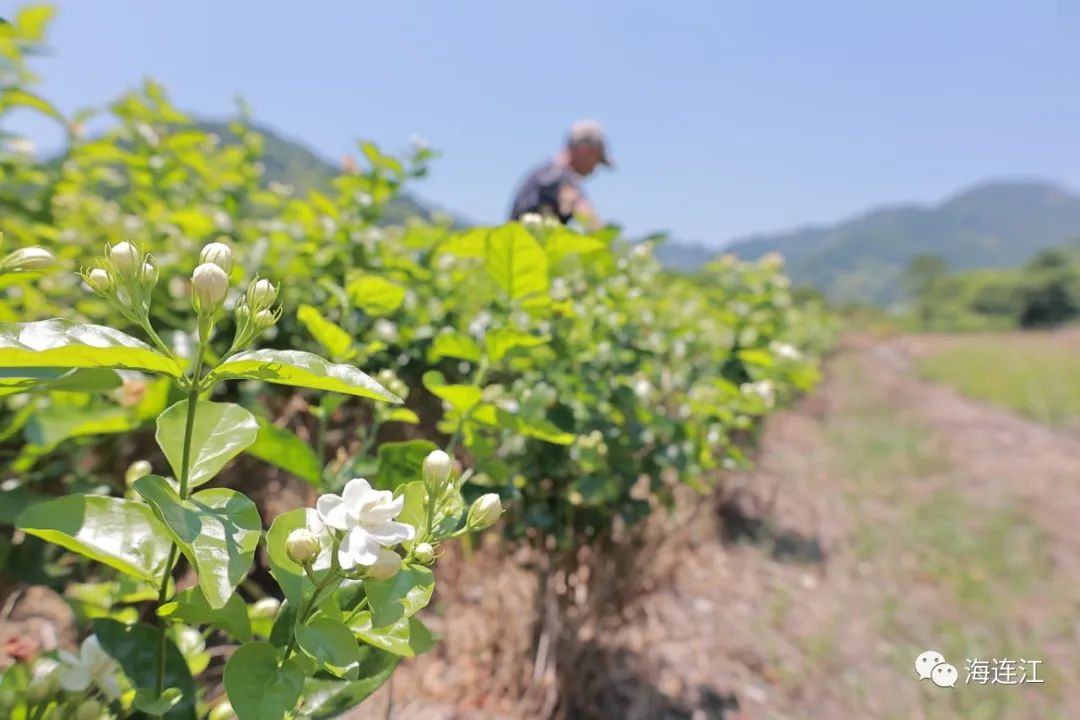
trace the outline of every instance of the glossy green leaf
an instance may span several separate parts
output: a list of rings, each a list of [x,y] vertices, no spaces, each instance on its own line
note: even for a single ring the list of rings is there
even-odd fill
[[[276,648],[269,643],[255,642],[241,646],[229,659],[224,669],[224,685],[230,702],[238,720],[282,720],[294,707],[302,694],[305,676],[300,664],[294,658],[280,662]]]
[[[210,607],[216,609],[224,607],[251,568],[261,533],[261,519],[255,504],[243,494],[231,489],[218,488],[199,491],[183,501],[167,480],[155,475],[147,475],[135,481],[133,487],[153,508],[157,516],[164,522],[181,551],[196,570],[200,586]]]
[[[310,720],[327,720],[340,717],[347,710],[359,704],[373,693],[390,677],[400,660],[398,656],[369,646],[364,646],[359,648],[362,659],[358,668],[359,680],[351,681],[309,679],[304,685],[304,698],[298,712],[301,716]]]
[[[126,625],[108,618],[93,620],[93,629],[104,650],[117,661],[136,689],[154,691],[156,687],[158,666],[157,655],[158,629],[144,624]],[[173,642],[166,637],[165,654],[165,688],[178,688],[182,695],[180,701],[164,715],[165,720],[191,720],[195,718],[196,687],[184,658]]]
[[[211,480],[224,466],[227,462],[238,455],[255,442],[259,431],[255,417],[239,405],[199,400],[196,408],[190,449],[189,488],[197,487]],[[157,420],[156,439],[168,460],[177,480],[181,477],[183,461],[184,440],[188,408],[188,400],[183,400],[169,407]]]
[[[125,369],[165,373],[179,378],[183,371],[177,362],[159,353],[143,342],[112,328],[55,319],[28,323],[0,323],[0,368],[25,367],[102,368]]]
[[[601,240],[593,236],[579,233],[564,227],[560,227],[547,234],[544,240],[545,249],[551,262],[555,263],[570,254],[584,255],[605,249],[607,245]]]
[[[360,649],[355,638],[347,626],[338,620],[327,617],[321,617],[295,628],[295,634],[298,646],[317,663],[336,676],[353,680],[358,679],[359,665],[361,658]]]
[[[396,311],[403,303],[406,291],[402,286],[378,276],[372,275],[364,275],[351,279],[348,283],[346,288],[350,300],[355,307],[372,316],[381,316],[388,315]]]
[[[0,97],[0,107],[6,108],[21,107],[38,111],[60,122],[64,122],[63,116],[53,104],[38,95],[22,89],[12,88],[4,90]]]
[[[443,332],[436,336],[433,342],[430,355],[433,362],[445,357],[455,358],[477,363],[481,359],[482,351],[479,345],[469,336],[459,332]]]
[[[435,371],[427,371],[422,379],[424,385],[430,392],[448,403],[459,412],[466,412],[481,401],[482,395],[481,389],[475,386],[458,384],[447,384],[442,373]]]
[[[140,502],[96,495],[69,495],[33,505],[18,515],[17,527],[27,533],[65,548],[139,579],[160,584],[172,544],[168,531],[154,516],[150,508]]]
[[[517,348],[527,348],[546,344],[550,339],[543,336],[537,336],[507,327],[499,327],[487,334],[486,341],[489,356],[496,362],[503,359],[508,353]]]
[[[247,448],[247,453],[268,463],[272,464],[313,485],[320,487],[323,469],[322,464],[312,448],[288,429],[278,427],[260,419],[258,423],[258,433],[255,443]]]
[[[349,627],[358,638],[378,648],[402,657],[413,657],[429,650],[434,644],[434,639],[429,630],[416,617],[402,618],[392,625],[384,628],[374,628],[372,624],[371,613],[363,610],[350,621]]]
[[[264,349],[237,354],[210,373],[210,380],[247,379],[342,393],[400,404],[401,400],[359,369],[350,365],[332,363],[314,354],[301,351]]]
[[[348,361],[357,354],[353,344],[352,339],[346,331],[334,323],[325,318],[317,308],[302,303],[297,310],[297,317],[305,326],[314,339],[324,348],[329,356],[336,361]]]
[[[367,581],[365,586],[372,616],[371,620],[374,628],[381,628],[391,625],[401,619],[410,617],[429,604],[435,584],[434,576],[430,570],[421,566],[413,566],[404,568],[392,578],[381,581]]]
[[[549,284],[547,255],[532,235],[519,224],[511,223],[491,231],[487,236],[484,261],[488,273],[507,294],[511,300],[518,300],[548,292]]]
[[[210,625],[221,630],[240,641],[249,641],[252,636],[252,628],[246,604],[239,594],[233,594],[222,608],[213,608],[209,605],[201,588],[197,586],[181,591],[169,602],[161,606],[158,611],[158,616],[167,617],[194,625]]]
[[[380,445],[377,452],[378,468],[374,480],[374,486],[381,489],[392,490],[403,484],[421,478],[422,464],[427,455],[438,448],[435,444],[425,440],[413,440],[400,442],[388,442]]]
[[[416,528],[422,528],[426,523],[426,500],[427,494],[426,485],[419,479],[399,485],[395,491],[395,495],[404,497],[403,509],[396,519],[399,522],[409,524]],[[416,543],[418,538],[411,541],[406,541],[403,546],[410,551]]]
[[[122,386],[122,380],[114,370],[102,368],[78,368],[71,370],[60,368],[0,368],[0,396],[35,390],[98,393],[111,391]]]

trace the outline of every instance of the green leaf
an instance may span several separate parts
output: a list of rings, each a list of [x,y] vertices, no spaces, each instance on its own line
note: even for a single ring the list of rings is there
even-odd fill
[[[410,424],[420,424],[420,417],[412,410],[407,408],[399,407],[391,410],[387,417],[387,422],[398,422]]]
[[[31,42],[40,42],[44,40],[45,31],[55,14],[56,8],[51,5],[43,4],[41,5],[31,5],[18,9],[14,19],[14,24],[20,37]]]
[[[435,395],[448,403],[456,410],[462,413],[466,412],[480,402],[482,395],[481,389],[475,386],[459,384],[446,384],[444,376],[439,371],[427,371],[422,378],[424,386]]]
[[[745,363],[751,365],[768,368],[774,366],[774,358],[770,351],[765,349],[749,348],[738,351],[738,357]]]
[[[252,628],[246,604],[239,594],[233,594],[223,607],[214,609],[209,605],[201,589],[197,586],[180,592],[169,602],[161,606],[158,611],[159,616],[178,620],[194,625],[210,625],[223,631],[234,638],[243,642],[249,641],[252,636]]]
[[[406,291],[402,286],[375,275],[363,275],[349,280],[346,289],[349,297],[354,306],[371,316],[381,316],[388,315],[396,311],[402,304],[405,298]]]
[[[398,486],[394,494],[404,497],[403,508],[397,519],[398,522],[409,524],[418,529],[423,527],[426,523],[426,502],[427,494],[426,485],[420,480],[414,480]],[[415,546],[417,539],[407,541],[404,545],[409,551]]]
[[[353,346],[352,339],[345,330],[324,317],[317,308],[302,303],[298,308],[297,317],[305,326],[314,339],[324,348],[332,359],[348,361],[358,353]]]
[[[547,255],[532,235],[519,224],[511,223],[491,231],[487,236],[484,261],[487,271],[495,281],[507,294],[512,301],[548,292],[549,287]]]
[[[102,368],[125,369],[165,373],[179,378],[184,371],[177,362],[159,353],[144,343],[113,328],[55,319],[28,323],[0,323],[0,367],[27,367]]]
[[[452,235],[440,246],[440,250],[463,258],[482,258],[485,254],[487,239],[492,230],[488,227],[475,227]]]
[[[426,440],[411,440],[413,441],[387,442],[380,445],[377,452],[378,468],[374,480],[374,486],[380,489],[393,490],[400,485],[421,478],[423,460],[433,451],[439,448],[433,443]]]
[[[0,107],[4,108],[21,107],[36,110],[60,122],[64,123],[64,117],[56,107],[40,96],[22,89],[13,88],[5,90],[0,95]]]
[[[238,720],[282,720],[294,707],[302,694],[305,676],[299,663],[292,658],[279,663],[277,652],[272,644],[261,642],[244,644],[229,658],[224,671],[224,685],[230,702]]]
[[[340,717],[345,711],[359,704],[373,693],[390,677],[400,660],[396,655],[366,645],[359,648],[362,659],[358,669],[359,680],[351,682],[332,680],[309,679],[304,686],[304,699],[298,714],[308,720],[327,720]]]
[[[27,441],[34,445],[50,448],[69,438],[97,435],[124,433],[136,427],[140,424],[125,408],[98,403],[84,408],[58,404],[42,408],[33,414],[26,427],[25,434]]]
[[[180,689],[174,687],[165,689],[159,697],[154,691],[147,689],[141,689],[137,690],[132,702],[133,707],[143,713],[155,717],[159,717],[165,714],[182,700],[183,695]]]
[[[360,649],[354,636],[342,622],[328,617],[321,617],[295,628],[295,634],[298,646],[316,662],[338,677],[356,680],[359,676]]]
[[[255,504],[243,494],[231,489],[217,488],[197,492],[183,501],[166,479],[153,475],[147,475],[135,481],[132,487],[151,505],[158,516],[166,525],[174,540],[197,572],[199,584],[210,607],[216,609],[223,608],[233,595],[236,587],[246,576],[252,566],[255,551],[261,535],[261,519]]]
[[[428,629],[415,617],[404,618],[385,628],[374,628],[372,624],[371,613],[363,610],[350,621],[349,627],[358,638],[378,648],[402,657],[412,657],[427,651],[434,645],[434,639]]]
[[[321,485],[323,465],[310,446],[288,429],[280,428],[259,418],[258,423],[258,433],[255,443],[247,448],[247,453],[266,462],[277,466],[317,487]]]
[[[381,628],[392,625],[401,619],[410,617],[423,608],[430,602],[435,583],[434,576],[429,569],[419,566],[405,567],[393,577],[383,581],[366,581],[365,586],[372,616],[371,620],[374,628]]]
[[[469,336],[459,332],[445,332],[435,336],[430,354],[432,363],[444,357],[456,358],[472,362],[480,362],[482,351],[478,344]]]
[[[571,445],[577,437],[573,434],[562,430],[546,419],[540,418],[527,418],[518,416],[517,430],[523,435],[541,440],[549,443],[561,445]]]
[[[537,336],[507,327],[500,327],[487,334],[486,341],[488,353],[492,360],[497,362],[502,359],[513,349],[524,347],[533,347],[546,344],[551,339],[544,336]]]
[[[136,689],[150,690],[156,688],[158,665],[157,657],[158,629],[144,624],[126,625],[108,618],[93,620],[93,629],[104,650],[117,661]],[[196,687],[184,658],[173,642],[166,637],[165,654],[165,688],[179,688],[182,695],[181,700],[164,715],[165,720],[195,720]]]
[[[154,516],[150,509],[140,502],[96,495],[69,495],[30,506],[18,516],[17,527],[27,533],[65,548],[139,579],[160,585],[172,544],[168,531]]]
[[[544,241],[546,251],[551,262],[555,263],[570,254],[577,254],[584,255],[607,248],[607,244],[598,238],[588,235],[581,234],[567,228],[563,227],[554,230],[547,235]]]
[[[314,354],[301,351],[264,349],[237,354],[210,373],[208,377],[211,381],[234,379],[247,379],[342,393],[395,403],[402,401],[359,369],[350,365],[332,363]]]
[[[258,434],[258,426],[255,417],[239,405],[199,400],[195,410],[194,423],[192,429],[188,486],[194,488],[211,480],[224,466],[227,462],[238,455],[255,442]],[[188,406],[188,400],[183,400],[169,407],[157,420],[156,439],[168,460],[176,478],[180,479],[182,474],[184,443]]]

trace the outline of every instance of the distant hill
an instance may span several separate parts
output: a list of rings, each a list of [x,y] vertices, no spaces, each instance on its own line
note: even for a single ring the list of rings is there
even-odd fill
[[[275,181],[292,185],[300,195],[308,190],[328,187],[330,180],[338,175],[340,167],[317,154],[301,142],[289,139],[268,127],[249,122],[251,127],[264,136],[264,152],[263,159],[266,181]],[[417,217],[430,220],[438,209],[407,192],[402,192],[382,217],[385,224],[399,224],[409,217]],[[229,128],[229,122],[204,119],[197,122],[202,129],[220,136],[225,143],[234,142],[236,137]],[[462,220],[456,219],[457,224],[462,224]]]
[[[1011,267],[1019,265],[1043,248],[1060,245],[1080,236],[1080,196],[1059,186],[1039,181],[985,182],[934,206],[902,205],[879,209],[834,225],[805,228],[789,232],[753,236],[735,241],[724,250],[750,260],[775,250],[784,255],[794,282],[815,286],[837,301],[855,300],[886,304],[902,298],[901,278],[911,258],[920,253],[940,254],[953,270],[987,267]]]

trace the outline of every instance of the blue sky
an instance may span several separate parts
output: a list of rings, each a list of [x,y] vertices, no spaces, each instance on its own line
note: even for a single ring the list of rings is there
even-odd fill
[[[512,187],[527,169],[556,150],[566,126],[579,116],[595,116],[607,126],[618,169],[591,178],[588,189],[601,214],[636,234],[665,229],[680,239],[718,244],[745,233],[837,220],[881,203],[933,201],[986,178],[1042,177],[1080,188],[1080,4],[1069,0],[850,2],[658,2],[358,1],[67,0],[61,8],[50,39],[56,54],[37,65],[46,78],[44,93],[66,111],[103,103],[148,75],[165,82],[177,104],[194,113],[221,117],[231,112],[237,91],[249,101],[257,118],[334,159],[353,149],[355,138],[368,137],[390,148],[403,148],[415,132],[444,152],[417,194],[478,221],[499,222],[506,211]],[[47,145],[49,139],[33,125],[26,127]]]

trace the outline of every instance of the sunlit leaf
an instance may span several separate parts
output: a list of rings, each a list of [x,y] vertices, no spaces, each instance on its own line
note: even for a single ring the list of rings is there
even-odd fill
[[[213,370],[208,377],[212,380],[247,379],[342,393],[395,403],[402,401],[357,368],[350,365],[332,363],[314,354],[301,351],[264,349],[237,354]]]
[[[196,408],[191,437],[188,486],[194,488],[209,481],[233,458],[255,443],[259,430],[255,417],[242,407],[229,403],[217,403],[199,400]],[[184,443],[189,403],[186,399],[169,407],[157,420],[156,439],[169,462],[177,479],[181,478],[183,465]]]
[[[160,372],[178,377],[184,372],[177,362],[159,353],[144,343],[113,328],[55,319],[28,323],[0,323],[0,367],[113,368]]]
[[[379,316],[388,315],[396,311],[404,301],[405,295],[405,289],[400,285],[375,275],[363,275],[350,280],[347,285],[347,293],[353,305],[371,316]]]

